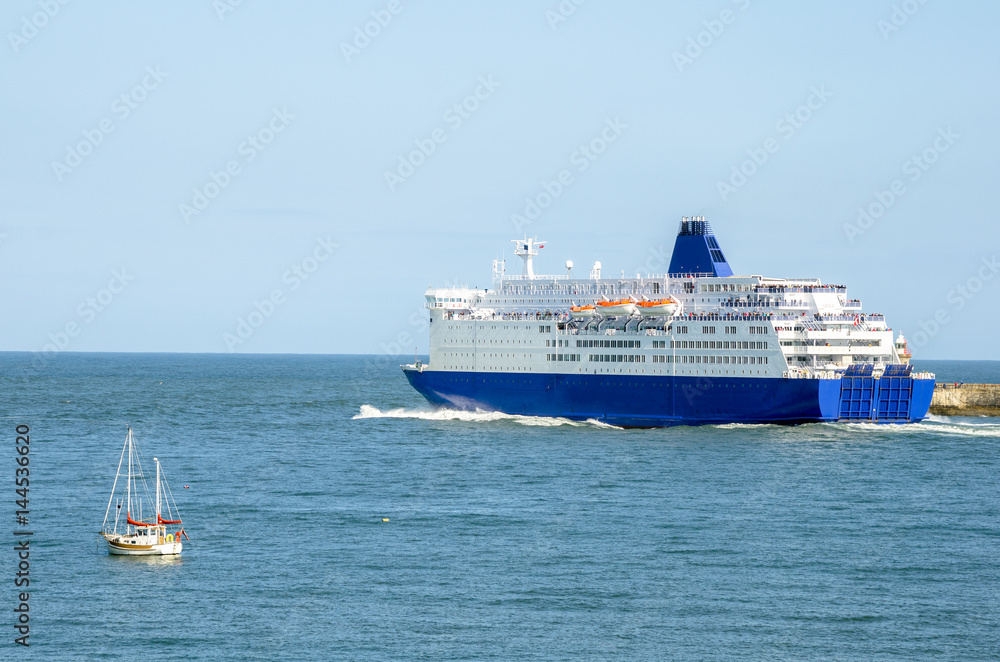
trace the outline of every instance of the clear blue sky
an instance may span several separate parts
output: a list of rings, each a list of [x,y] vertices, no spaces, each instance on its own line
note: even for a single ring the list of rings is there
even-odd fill
[[[1000,277],[987,265],[999,251],[996,186],[1000,4],[988,2],[870,0],[828,3],[782,1],[640,2],[329,2],[199,1],[156,3],[10,0],[0,8],[3,139],[0,185],[0,350],[38,350],[55,341],[77,351],[375,353],[403,337],[403,353],[427,344],[420,308],[428,284],[490,285],[490,263],[518,233],[513,218],[565,170],[571,179],[526,230],[548,241],[537,270],[558,273],[569,257],[582,275],[596,259],[609,274],[664,271],[680,215],[707,215],[736,273],[819,278],[844,285],[911,338],[928,328],[918,358],[999,358]],[[271,294],[250,334],[238,327]],[[858,208],[886,209],[878,218],[858,224]],[[398,163],[423,144],[413,170]],[[599,154],[576,151],[593,142]]]

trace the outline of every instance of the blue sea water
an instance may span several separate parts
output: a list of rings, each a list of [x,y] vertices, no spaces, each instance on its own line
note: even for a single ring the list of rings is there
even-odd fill
[[[0,414],[6,439],[0,532],[12,541],[15,425],[31,427],[31,648],[13,645],[13,545],[2,545],[2,659],[117,660],[153,657],[158,660],[391,659],[995,659],[1000,652],[1000,419],[936,419],[910,426],[816,424],[791,427],[734,425],[627,431],[599,424],[492,414],[432,411],[408,385],[391,357],[63,354],[37,366],[28,354],[0,354]],[[191,538],[179,560],[109,557],[97,537],[128,424],[147,457],[160,457]],[[979,362],[964,366],[934,363],[952,381],[998,381],[998,363]]]

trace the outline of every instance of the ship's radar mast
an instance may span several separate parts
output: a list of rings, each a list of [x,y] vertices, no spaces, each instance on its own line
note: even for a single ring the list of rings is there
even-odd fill
[[[533,269],[533,257],[538,255],[538,249],[543,248],[545,244],[537,240],[537,238],[528,238],[526,235],[523,239],[517,240],[512,240],[515,244],[515,254],[523,259],[523,276],[529,279],[534,279],[535,275]]]

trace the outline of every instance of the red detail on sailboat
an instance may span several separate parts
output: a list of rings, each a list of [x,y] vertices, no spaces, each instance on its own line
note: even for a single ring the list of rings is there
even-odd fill
[[[127,513],[127,523],[134,526],[140,526],[147,527],[152,525],[149,523],[138,522],[131,519],[129,511]]]
[[[159,525],[172,524],[177,524],[181,523],[181,520],[166,520],[161,517],[159,513],[157,515],[157,522]]]

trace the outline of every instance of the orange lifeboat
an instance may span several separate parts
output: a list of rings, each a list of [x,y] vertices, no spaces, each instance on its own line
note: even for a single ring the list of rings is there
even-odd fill
[[[640,313],[647,316],[672,316],[676,311],[679,304],[671,298],[665,298],[656,300],[642,301],[637,304]]]
[[[585,305],[581,306],[571,306],[570,311],[571,317],[575,319],[583,319],[592,317],[596,315],[596,308],[592,305]]]
[[[598,301],[597,304],[598,309],[602,314],[607,316],[630,315],[635,311],[636,307],[635,303],[627,299],[621,299],[612,301]]]

